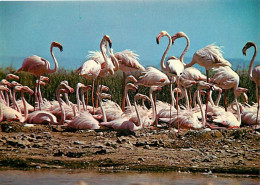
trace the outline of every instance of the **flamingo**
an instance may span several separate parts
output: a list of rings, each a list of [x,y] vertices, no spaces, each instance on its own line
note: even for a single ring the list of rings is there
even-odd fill
[[[1,104],[4,116],[4,119],[8,121],[18,121],[23,123],[24,122],[27,120],[28,111],[27,110],[24,96],[24,92],[28,92],[32,95],[34,93],[29,87],[25,86],[15,86],[13,91],[16,92],[20,91],[21,93],[21,97],[23,101],[25,108],[25,114],[23,115],[19,112],[18,111],[7,106],[3,104]],[[14,100],[13,100],[15,103],[15,98],[13,97]]]
[[[161,62],[161,66],[162,70],[166,72],[169,76],[172,82],[175,77],[177,81],[177,87],[179,87],[179,78],[181,74],[182,74],[184,70],[184,66],[182,62],[174,56],[169,58],[166,62],[166,64],[164,64],[164,63],[166,56],[166,55],[170,48],[172,44],[172,40],[170,35],[165,31],[162,31],[157,35],[156,40],[158,45],[159,43],[161,38],[165,36],[167,36],[169,40],[168,46],[167,47],[162,57]],[[178,100],[177,101],[177,115],[178,113]],[[178,94],[177,97],[178,98]],[[169,128],[170,130],[170,127]]]
[[[19,80],[19,76],[12,74],[7,74],[5,78],[7,81],[12,80]],[[9,96],[7,92],[5,92],[6,105],[9,106]],[[6,87],[8,86],[7,84]]]
[[[47,73],[55,73],[58,68],[58,63],[54,55],[53,51],[53,47],[58,47],[61,52],[62,52],[63,48],[61,44],[57,42],[52,42],[50,48],[50,52],[55,64],[55,65],[54,69],[50,69],[50,62],[45,59],[41,57],[35,55],[25,58],[23,62],[22,67],[17,70],[16,73],[23,71],[28,72],[32,74],[39,80],[40,80],[40,76]],[[37,85],[38,86],[37,88],[39,93],[39,85]],[[36,97],[37,95],[39,99],[39,94],[35,94]],[[35,88],[36,86],[36,80],[35,82]],[[39,103],[39,108],[41,109],[40,105]]]
[[[237,100],[237,97],[242,93],[246,93],[248,89],[237,87],[235,91],[234,89],[235,101],[236,106],[237,114],[236,112],[237,117],[231,112],[230,111],[226,111],[220,107],[213,106],[209,106],[209,111],[213,114],[212,118],[212,122],[221,124],[229,128],[230,129],[235,128],[239,128],[241,124],[241,114],[239,104]],[[210,127],[213,128],[215,127]]]
[[[99,123],[94,117],[94,116],[87,111],[82,111],[84,112],[80,112],[80,114],[76,116],[73,120],[68,122],[67,125],[67,127],[77,129],[99,129],[100,127]],[[98,88],[98,94],[100,105],[102,112],[103,116],[103,120],[107,121],[106,120],[106,117],[105,112],[102,106],[101,102],[102,96],[100,90],[101,92],[101,85],[99,85]],[[62,110],[63,118],[66,111]],[[103,86],[102,88],[104,88]]]
[[[4,91],[8,93],[9,92],[9,88],[5,87],[4,85],[0,85],[0,104],[2,104],[6,105],[5,98],[2,94],[2,91]]]
[[[2,93],[2,90],[0,94],[2,98],[2,102],[7,106],[9,106],[9,98],[8,93],[9,91],[5,93],[6,94],[8,95],[6,97],[3,92]],[[5,87],[9,87],[10,88],[11,87],[11,83],[6,80],[7,79],[3,79],[0,81],[0,85]]]
[[[145,69],[138,61],[138,55],[132,51],[130,50],[126,50],[119,52],[115,53],[115,57],[117,58],[119,65],[119,71],[120,69],[123,73],[123,83],[123,88],[125,87],[126,83],[125,85],[127,76],[126,78],[126,73],[130,72],[139,71],[144,71]],[[125,108],[125,97],[123,95],[122,105],[121,105],[123,112]],[[123,90],[124,93],[124,88]]]
[[[128,104],[130,103],[128,102],[130,102],[128,94],[125,92],[125,87],[127,84],[127,83],[131,81],[132,82],[137,83],[137,79],[132,75],[127,76],[124,80],[124,92],[122,100],[122,106],[121,104],[122,111],[125,111],[125,101],[127,102],[127,106],[132,106]]]
[[[131,120],[129,117],[124,117],[108,122],[101,122],[100,125],[104,126],[111,127],[115,130],[127,130],[132,131],[141,130],[139,129],[143,128],[143,122],[139,114],[139,110],[138,112],[136,101],[139,99],[144,98],[148,99],[148,97],[139,93],[135,95],[134,100],[134,105],[138,120],[138,122],[136,123],[132,121]]]
[[[257,53],[257,47],[255,43],[250,41],[248,42],[247,42],[245,46],[244,46],[242,51],[245,56],[246,56],[246,53],[247,49],[253,46],[254,48],[254,54],[251,60],[249,67],[248,73],[250,78],[255,82],[256,86],[256,98],[258,106],[257,108],[257,112],[256,125],[258,121],[258,117],[260,101],[258,90],[258,89],[260,85],[260,65],[256,66],[252,71],[254,61]]]
[[[227,90],[233,88],[234,94],[238,87],[239,81],[239,77],[237,73],[233,71],[230,67],[226,66],[221,66],[221,67],[213,69],[213,70],[215,73],[211,80],[211,82],[215,84],[217,86],[223,89],[225,89],[225,108],[227,111]]]

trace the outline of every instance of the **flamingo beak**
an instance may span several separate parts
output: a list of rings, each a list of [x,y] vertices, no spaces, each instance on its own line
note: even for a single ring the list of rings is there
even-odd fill
[[[242,50],[244,56],[246,56],[246,52],[247,48],[245,46]]]
[[[174,35],[170,38],[172,38],[172,44],[174,44],[174,43],[177,38],[177,37],[178,36]]]
[[[160,42],[161,34],[160,34],[156,37],[156,41],[158,45]]]

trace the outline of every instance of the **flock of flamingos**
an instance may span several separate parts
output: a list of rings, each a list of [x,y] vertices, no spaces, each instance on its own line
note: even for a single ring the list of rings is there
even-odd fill
[[[17,121],[25,123],[25,126],[32,126],[35,124],[58,124],[77,129],[90,129],[111,128],[117,130],[126,130],[135,131],[147,127],[153,129],[159,129],[158,120],[167,123],[170,130],[172,126],[179,131],[182,129],[196,129],[239,128],[242,124],[252,126],[260,126],[259,111],[259,104],[258,87],[260,84],[260,65],[253,69],[253,63],[257,53],[257,45],[253,42],[247,42],[242,50],[245,56],[247,49],[253,46],[255,50],[248,71],[249,76],[256,84],[256,103],[250,106],[247,102],[247,89],[239,86],[239,77],[237,73],[232,70],[230,62],[223,58],[220,48],[212,44],[200,49],[194,53],[192,60],[189,64],[185,64],[184,60],[184,56],[188,49],[190,44],[188,36],[183,32],[179,32],[171,37],[166,31],[162,31],[155,37],[158,45],[162,37],[166,36],[169,40],[168,46],[163,54],[161,61],[161,71],[153,67],[144,68],[138,61],[138,55],[128,49],[121,52],[113,53],[112,42],[108,35],[104,35],[100,44],[100,51],[93,52],[89,52],[88,60],[74,72],[85,78],[93,80],[93,85],[87,85],[78,82],[76,89],[77,104],[70,102],[68,94],[74,93],[74,89],[70,86],[66,80],[62,81],[56,89],[56,96],[57,100],[48,100],[42,97],[40,87],[50,80],[43,74],[54,73],[58,68],[58,63],[54,55],[53,50],[56,46],[61,52],[63,48],[59,42],[52,42],[50,48],[50,52],[55,64],[54,69],[50,69],[50,63],[45,59],[35,55],[25,58],[22,64],[22,67],[17,70],[16,74],[23,71],[33,74],[36,78],[34,91],[27,86],[24,86],[13,80],[19,80],[19,76],[12,74],[8,74],[0,83],[0,122],[4,120],[9,121]],[[102,84],[102,79],[108,75],[112,75],[118,70],[122,70],[124,79],[124,93],[121,107],[111,100],[111,95],[107,93],[109,88]],[[177,39],[183,37],[187,40],[187,44],[183,52],[179,58],[172,56],[166,59],[167,53],[172,45]],[[165,85],[170,85],[170,90],[171,102],[168,103],[157,100],[153,92],[158,91]],[[218,106],[222,93],[224,89],[226,93],[228,89],[232,89],[234,94],[234,101],[228,108],[225,94],[225,107]],[[138,93],[134,96],[134,100],[130,100],[128,94],[130,90],[136,92],[139,86],[145,86],[149,88],[149,96]],[[30,105],[24,97],[24,93],[29,93],[35,97],[34,105]],[[85,95],[90,90],[92,94],[92,106],[85,102]],[[191,67],[196,63],[206,68],[206,76],[201,73],[197,68]],[[97,88],[98,105],[94,106],[94,94],[95,80]],[[130,74],[135,71],[142,71],[141,75],[137,79]],[[196,86],[196,90],[192,99],[190,91],[190,86]],[[214,101],[211,96],[213,91],[218,91],[218,98]],[[210,79],[207,74],[211,68],[215,75]],[[207,100],[204,105],[200,96],[207,95]],[[241,94],[245,102],[239,103],[237,99]],[[179,105],[180,98],[185,98],[185,105]],[[16,100],[16,93],[21,93],[21,100]],[[176,88],[172,89],[174,84],[176,84]],[[145,106],[150,103],[150,108]]]

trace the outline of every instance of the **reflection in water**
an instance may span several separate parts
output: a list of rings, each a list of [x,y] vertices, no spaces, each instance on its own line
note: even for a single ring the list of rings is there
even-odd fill
[[[224,176],[220,174],[202,174],[180,173],[173,172],[161,173],[139,173],[135,172],[109,173],[99,173],[94,171],[74,170],[33,170],[29,171],[11,170],[4,171],[0,171],[0,184],[25,185],[31,184],[42,185],[48,184],[55,185],[101,185],[105,184],[122,185],[122,184],[129,185],[167,185],[174,184],[181,185],[192,184],[213,185],[223,184],[228,185],[246,185],[250,184],[255,185],[259,185],[259,179],[255,178],[228,176]]]

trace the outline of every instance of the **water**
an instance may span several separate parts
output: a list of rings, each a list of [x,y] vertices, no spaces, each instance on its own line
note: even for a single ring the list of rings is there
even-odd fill
[[[101,185],[105,184],[122,185],[163,185],[173,184],[184,185],[189,184],[193,185],[197,184],[208,185],[217,185],[221,184],[230,185],[259,185],[260,183],[259,179],[246,176],[238,176],[223,174],[202,174],[180,173],[175,172],[159,173],[150,172],[148,173],[131,172],[113,173],[99,173],[95,171],[83,170],[32,170],[28,171],[14,170],[6,170],[4,171],[0,171],[0,184],[9,185],[31,185],[29,184],[44,185],[46,184],[51,185],[74,185],[82,181],[86,182],[89,185]]]

